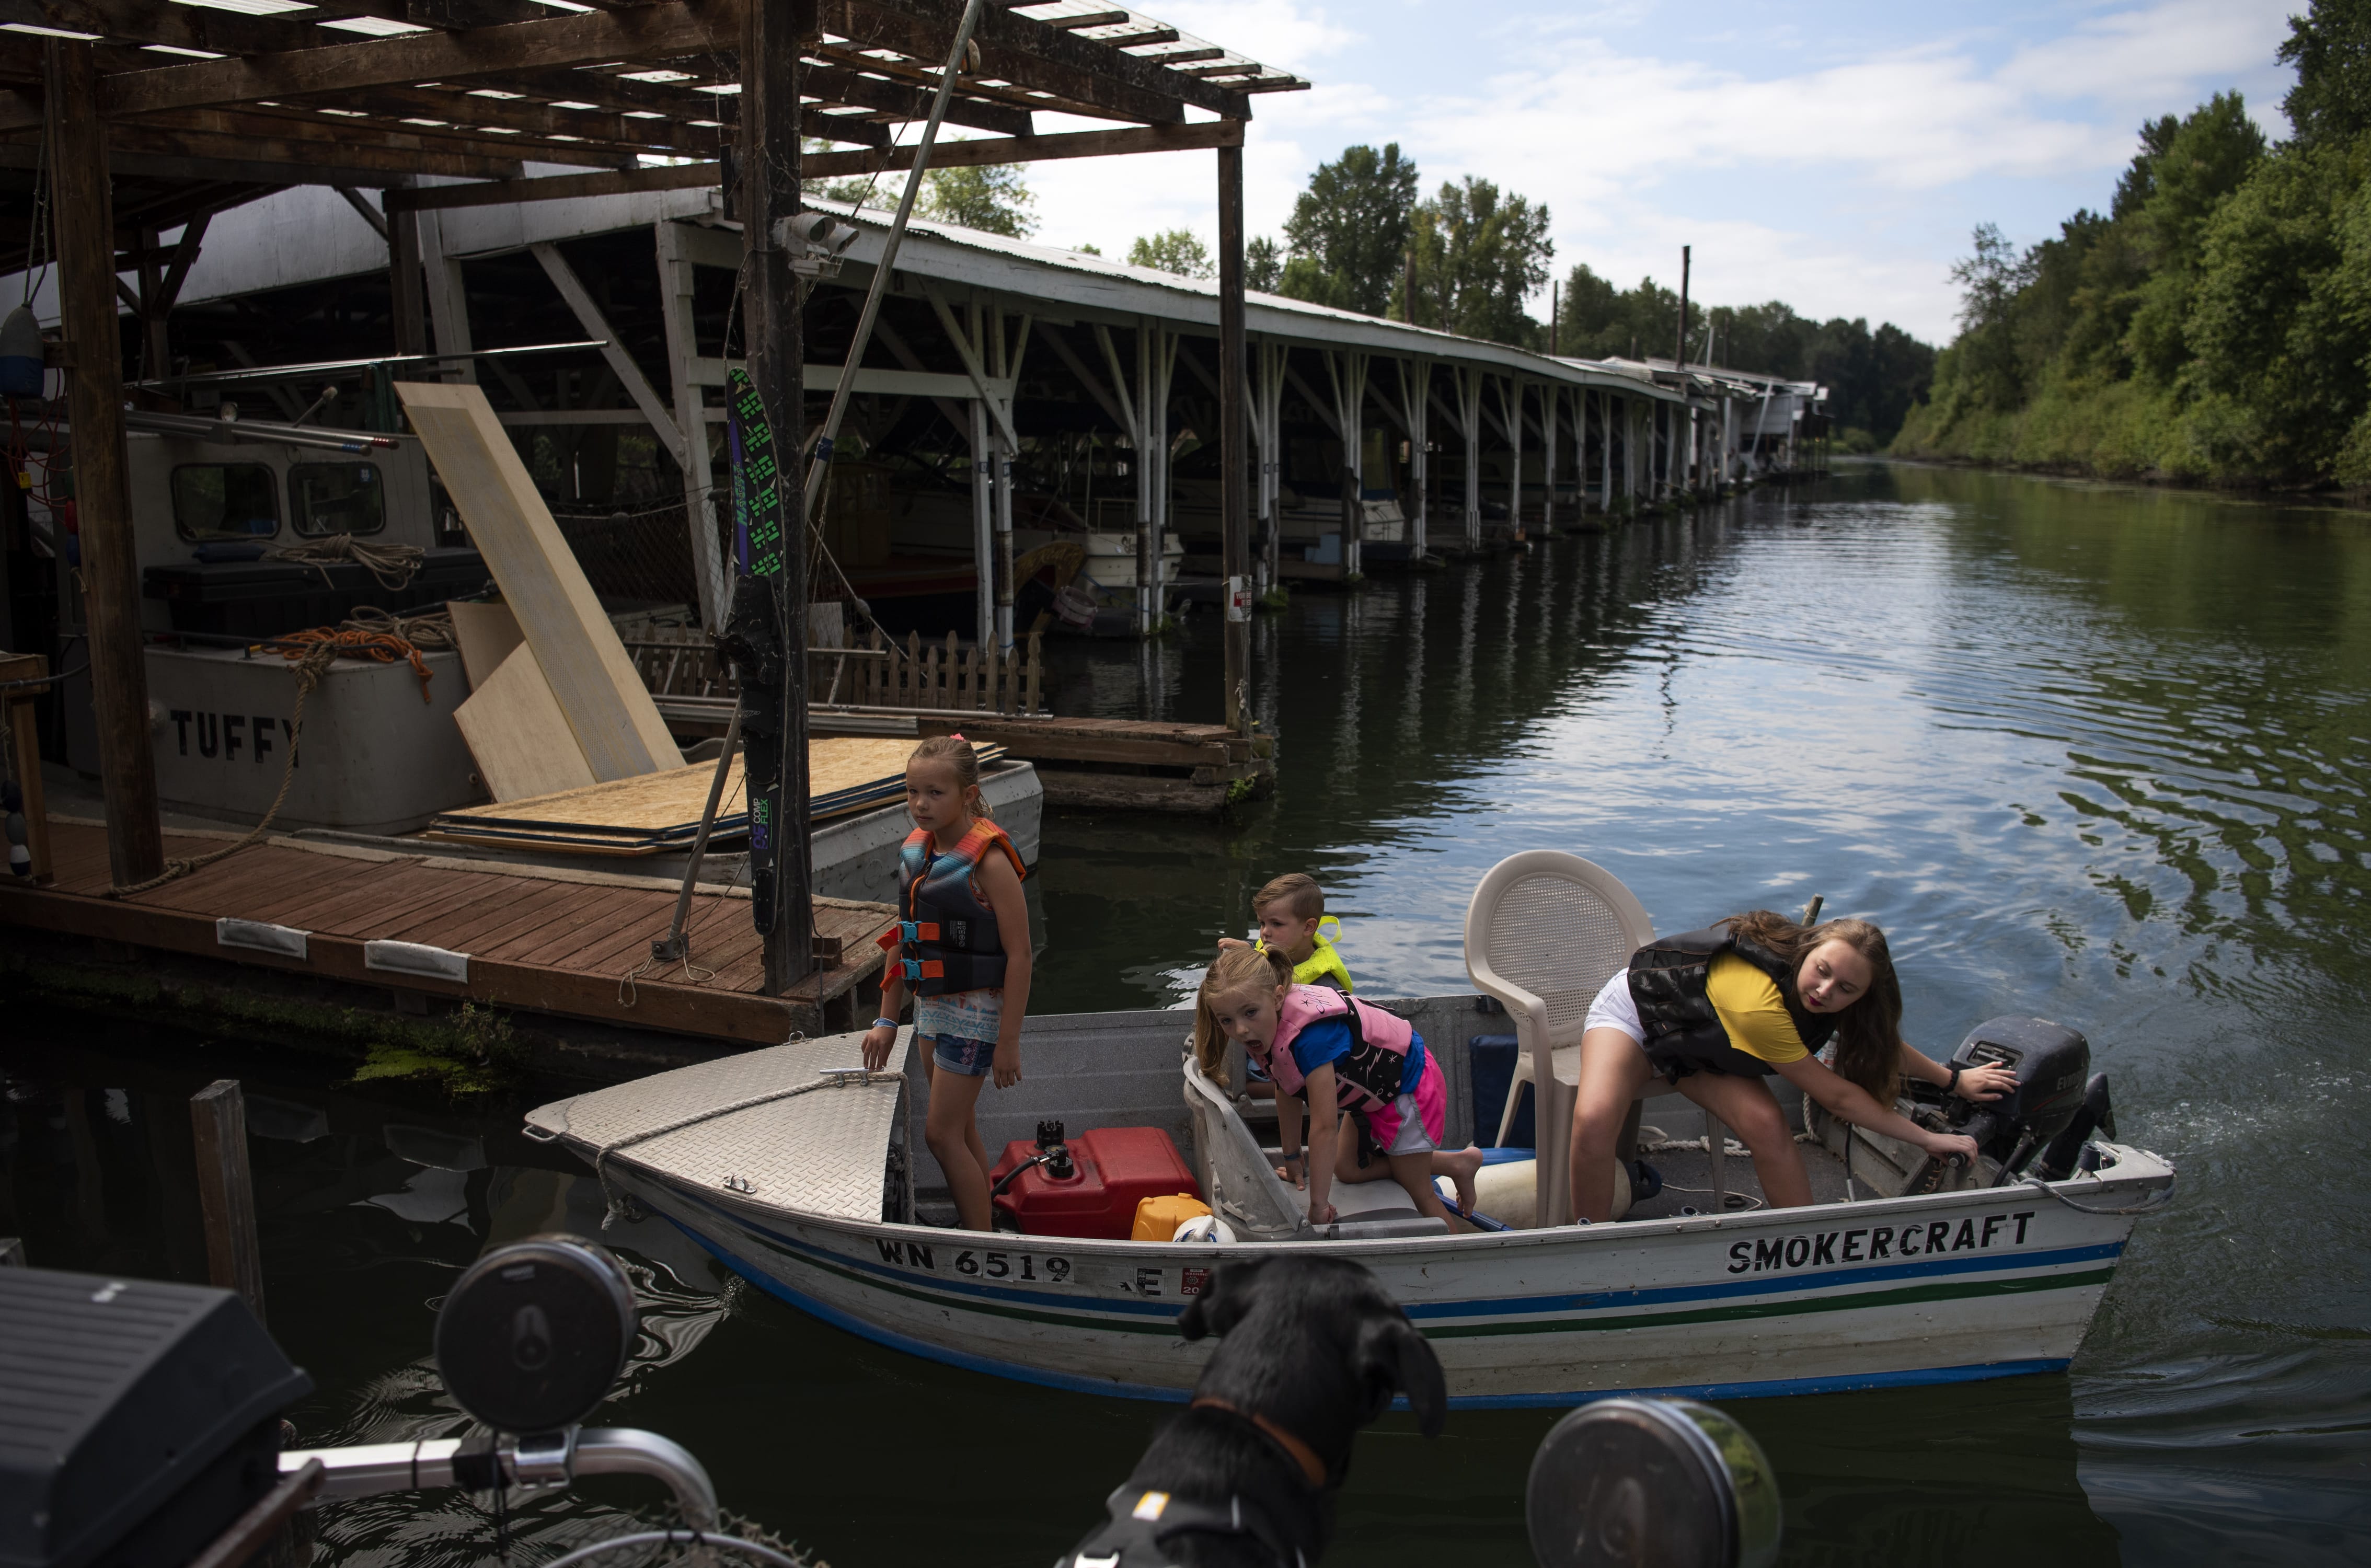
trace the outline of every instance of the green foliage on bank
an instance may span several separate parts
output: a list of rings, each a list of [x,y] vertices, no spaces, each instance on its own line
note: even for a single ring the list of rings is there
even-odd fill
[[[2371,485],[2371,0],[2317,0],[2279,52],[2299,75],[2283,107],[2294,129],[2289,141],[2269,144],[2237,93],[2218,95],[2182,119],[2169,115],[2142,127],[2141,146],[2105,214],[2079,211],[2051,238],[2019,253],[1989,224],[1977,229],[1973,253],[1954,271],[1962,291],[1961,336],[1937,358],[1930,397],[1912,410],[1891,449],[1901,454],[2232,485]]]

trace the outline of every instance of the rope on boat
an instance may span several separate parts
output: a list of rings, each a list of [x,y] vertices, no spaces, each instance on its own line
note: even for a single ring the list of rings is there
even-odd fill
[[[2057,1191],[2039,1177],[2029,1175],[2022,1178],[2022,1182],[2041,1192],[2068,1207],[2083,1214],[2097,1216],[2130,1216],[2148,1213],[2163,1206],[2171,1200],[2171,1185],[2157,1190],[2148,1199],[2138,1205],[2121,1207],[2099,1207],[2076,1203]]]
[[[255,828],[229,846],[192,858],[169,859],[159,875],[131,885],[110,885],[104,896],[120,900],[146,892],[200,870],[255,844],[269,832],[292,786],[301,736],[306,696],[317,686],[323,673],[341,655],[341,649],[334,640],[313,642],[292,656],[298,691],[290,724],[290,734],[281,783],[272,802]]]
[[[372,572],[383,588],[397,593],[407,587],[425,564],[425,548],[408,544],[364,542],[346,532],[316,538],[300,540],[265,551],[262,559],[290,561],[311,566],[320,572],[326,584],[335,586],[327,570],[330,565],[349,562],[358,563]]]

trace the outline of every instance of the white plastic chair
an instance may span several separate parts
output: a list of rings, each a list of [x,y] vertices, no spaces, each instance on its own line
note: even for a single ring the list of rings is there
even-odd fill
[[[1570,1222],[1568,1147],[1578,1078],[1579,1050],[1588,1009],[1597,992],[1654,935],[1650,917],[1618,878],[1591,862],[1564,852],[1539,850],[1511,856],[1487,872],[1469,903],[1464,940],[1468,976],[1479,991],[1503,1003],[1514,1023],[1520,1049],[1500,1136],[1510,1119],[1515,1095],[1526,1081],[1533,1085],[1536,1136],[1537,1223],[1544,1227]]]

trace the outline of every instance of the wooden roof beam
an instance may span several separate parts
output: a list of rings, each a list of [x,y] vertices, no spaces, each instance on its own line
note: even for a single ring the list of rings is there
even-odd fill
[[[844,66],[807,63],[802,68],[802,89],[827,101],[883,110],[907,121],[922,121],[930,113],[931,93],[917,86],[908,86]],[[948,122],[1008,135],[1029,135],[1032,126],[1028,110],[970,97],[961,90],[951,95],[945,118]]]
[[[388,122],[327,116],[315,110],[276,104],[173,111],[128,123],[141,129],[171,129],[202,135],[320,144],[342,157],[368,150],[393,157],[449,154],[496,163],[523,159],[613,168],[634,155],[636,149],[550,142],[525,137],[498,137],[395,125]]]
[[[0,22],[98,34],[116,42],[202,51],[226,54],[265,52],[316,47],[330,40],[312,21],[249,15],[165,0],[0,0]],[[163,66],[169,57],[159,57],[151,63]]]
[[[309,100],[300,108],[355,108],[375,116],[370,124],[394,121],[401,129],[422,130],[433,128],[399,126],[402,121],[414,118],[439,120],[464,131],[495,125],[533,136],[567,138],[662,152],[685,150],[713,156],[713,144],[723,130],[683,129],[671,121],[633,119],[607,110],[561,110],[523,98],[487,98],[468,87],[381,87],[359,94],[340,95],[333,100]]]
[[[731,52],[739,41],[739,6],[734,0],[657,0],[629,12],[596,11],[456,33],[431,32],[370,40],[273,55],[228,58],[102,77],[98,85],[101,112],[112,118],[268,99],[284,99],[434,80],[498,76],[507,73],[618,60],[642,60]],[[39,105],[17,101],[0,107],[0,131],[40,124]]]
[[[1015,138],[992,138],[937,144],[932,153],[933,168],[1241,145],[1242,121],[1220,121]],[[706,163],[581,176],[562,176],[390,190],[384,195],[388,211],[434,210],[714,186],[720,179],[720,165]],[[806,154],[801,159],[802,178],[837,178],[870,174],[877,165],[893,170],[911,167],[913,147],[895,149],[886,159],[866,153]]]
[[[439,149],[407,150],[249,133],[221,134],[169,127],[117,123],[108,127],[110,169],[129,175],[137,171],[138,164],[117,158],[116,153],[149,155],[211,169],[208,178],[250,178],[280,184],[327,184],[385,185],[387,176],[420,173],[484,180],[506,180],[519,179],[523,167],[517,155],[498,157]]]
[[[1041,18],[1048,27],[1068,31],[1124,24],[1132,18],[1132,13],[1126,10],[1107,10],[1097,12]]]
[[[1247,114],[1240,96],[1191,81],[1122,51],[992,6],[983,13],[974,37],[981,51],[980,76],[1011,81],[1026,89],[1045,91],[1105,117],[1151,123],[1180,123],[1189,103],[1234,119]],[[921,61],[939,57],[961,17],[961,0],[820,0],[820,25],[861,48],[887,48]]]

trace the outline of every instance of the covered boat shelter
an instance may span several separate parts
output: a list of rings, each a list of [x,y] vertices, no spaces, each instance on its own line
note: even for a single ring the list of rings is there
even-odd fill
[[[326,374],[361,381],[387,367],[390,341],[449,356],[450,375],[472,375],[551,472],[558,504],[647,503],[667,487],[682,496],[680,581],[712,630],[727,598],[717,506],[733,294],[743,255],[742,227],[717,186],[495,201],[519,185],[449,184],[386,193],[306,187],[251,202],[207,232],[178,294],[160,389],[214,407],[243,387],[296,412]],[[917,555],[902,552],[850,485],[829,491],[818,594],[859,594],[884,613],[903,595],[971,595],[978,643],[1009,647],[1014,633],[1013,548],[1064,531],[1130,540],[1119,571],[1139,631],[1157,624],[1178,568],[1205,582],[1221,576],[1218,456],[1220,284],[937,222],[909,227],[854,388],[857,441],[839,456],[887,453],[943,516]],[[1562,358],[1274,295],[1245,295],[1255,594],[1284,580],[1348,580],[1375,565],[1483,549],[1715,482],[1713,455],[1686,449],[1716,404],[1704,376],[1675,381],[1645,363]],[[811,200],[849,221],[854,235],[806,302],[805,393],[818,399],[839,384],[859,309],[888,238],[888,212]],[[393,424],[392,408],[343,398],[317,421]],[[621,432],[652,472],[629,494],[617,482]],[[260,378],[239,364],[313,365]],[[566,189],[581,182],[561,176],[524,183]]]
[[[352,0],[260,15],[165,0],[29,0],[12,14],[0,60],[0,241],[56,273],[59,331],[41,352],[64,375],[81,559],[79,571],[114,884],[138,886],[167,873],[156,790],[124,444],[125,392],[176,402],[171,311],[197,266],[214,216],[285,186],[326,186],[386,239],[385,362],[405,377],[468,373],[452,334],[468,331],[464,274],[442,228],[447,213],[588,198],[720,190],[712,213],[735,225],[729,294],[756,408],[783,453],[806,451],[803,287],[829,259],[791,220],[802,208],[802,180],[915,167],[899,125],[954,123],[983,135],[943,149],[942,166],[1197,148],[1217,152],[1220,386],[1243,388],[1242,142],[1254,95],[1304,84],[1134,13],[1068,1],[1023,8],[984,0],[654,0],[589,6],[561,0]],[[780,687],[745,686],[743,737],[753,796],[781,801],[768,841],[807,842],[805,660],[792,657]],[[759,542],[734,595],[764,640],[804,627],[809,591],[808,512],[789,513],[785,485],[757,490],[735,532]],[[766,943],[766,991],[795,986],[815,965],[806,860],[794,851],[751,910]],[[1249,402],[1231,390],[1218,425],[1223,566],[1248,582]],[[654,432],[672,417],[688,476],[708,416],[689,376],[674,379],[672,400],[633,398],[639,368],[617,337],[584,335]],[[723,578],[712,527],[693,535],[704,611],[715,613]],[[1239,727],[1248,625],[1230,621],[1228,719]],[[572,314],[601,302],[564,268],[546,270]],[[1038,113],[1059,113],[1109,128],[1039,135]],[[118,302],[130,304],[138,329],[127,344]]]

